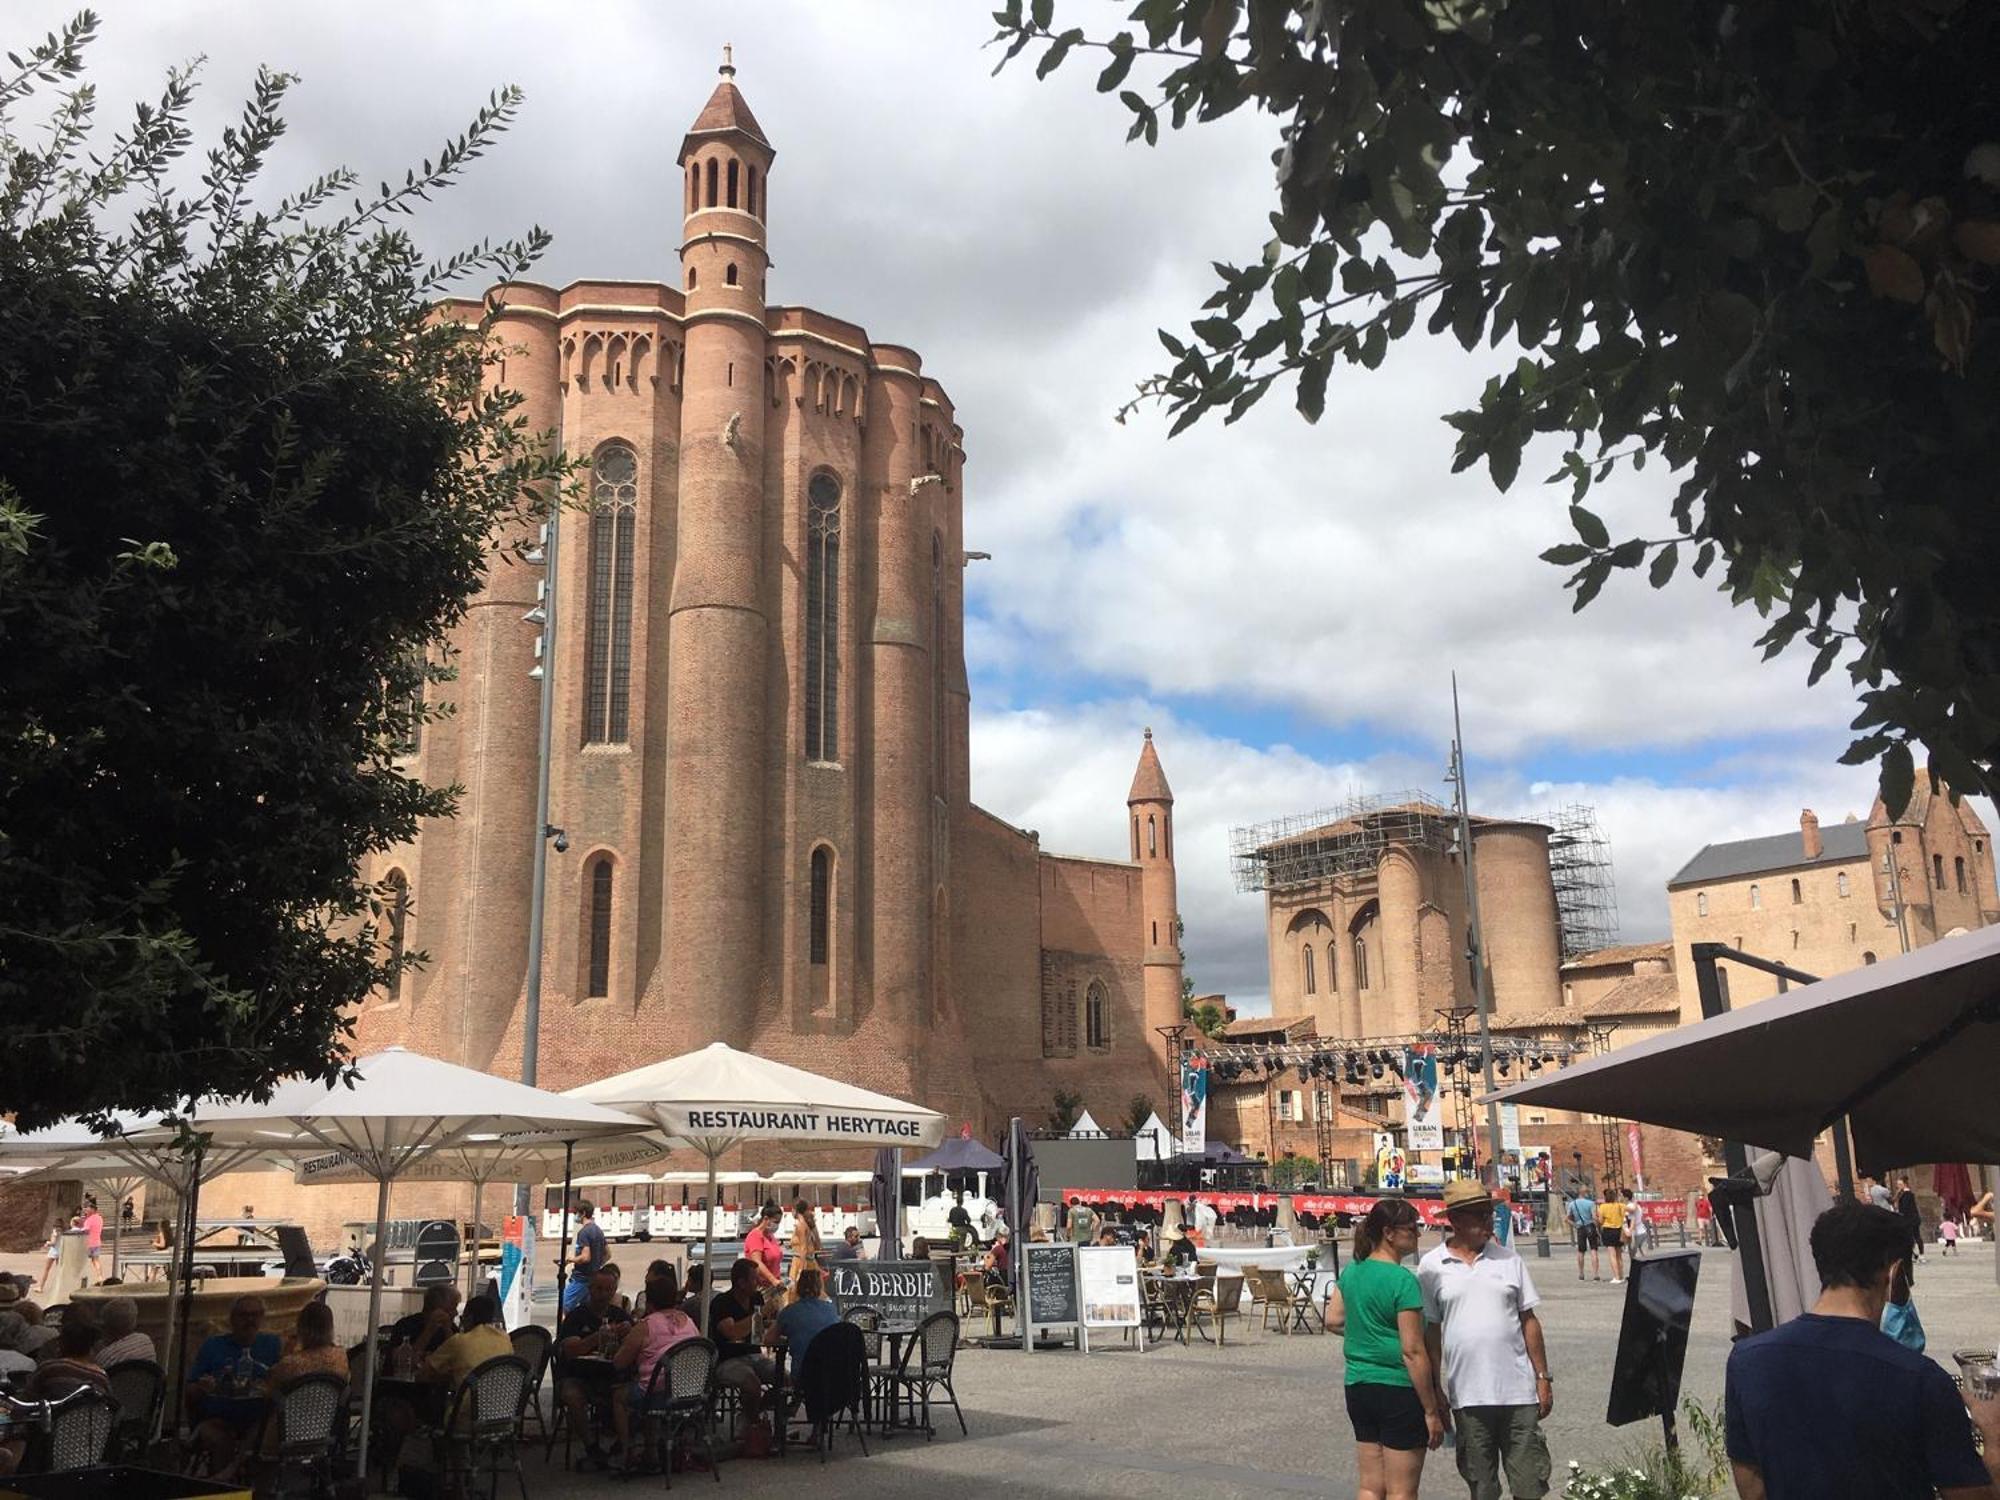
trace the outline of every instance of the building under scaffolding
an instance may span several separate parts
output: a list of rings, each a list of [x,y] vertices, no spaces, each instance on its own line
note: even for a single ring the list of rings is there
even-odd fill
[[[1618,913],[1610,847],[1601,829],[1593,806],[1569,803],[1548,813],[1544,819],[1550,827],[1550,865],[1559,916],[1561,955],[1564,962],[1618,942]]]
[[[1278,891],[1344,875],[1372,874],[1382,854],[1392,846],[1421,846],[1447,850],[1455,835],[1454,814],[1447,806],[1422,791],[1406,791],[1353,797],[1340,806],[1231,829],[1231,862],[1238,892]]]

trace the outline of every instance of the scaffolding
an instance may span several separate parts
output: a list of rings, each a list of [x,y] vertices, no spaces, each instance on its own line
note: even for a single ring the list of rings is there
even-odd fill
[[[1340,876],[1372,874],[1382,854],[1392,846],[1429,846],[1443,851],[1454,838],[1452,810],[1425,792],[1410,790],[1353,797],[1339,806],[1231,829],[1231,863],[1237,892],[1273,891],[1309,885]]]
[[[1583,804],[1570,804],[1551,810],[1543,819],[1551,828],[1549,843],[1551,872],[1558,910],[1561,956],[1564,962],[1617,943],[1619,926],[1610,847],[1601,830],[1594,807]]]

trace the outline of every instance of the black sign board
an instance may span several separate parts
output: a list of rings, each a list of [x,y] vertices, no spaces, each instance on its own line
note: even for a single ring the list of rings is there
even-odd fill
[[[1692,1249],[1683,1251],[1662,1251],[1630,1262],[1624,1311],[1614,1363],[1606,1420],[1616,1426],[1653,1416],[1671,1418],[1677,1406],[1702,1252]]]
[[[306,1232],[303,1227],[294,1225],[280,1225],[276,1231],[283,1259],[285,1278],[310,1278],[318,1276],[319,1269],[312,1252]]]
[[[951,1285],[932,1261],[861,1261],[834,1261],[827,1270],[828,1291],[843,1316],[850,1307],[867,1305],[879,1310],[884,1325],[913,1327],[931,1313],[952,1310]]]
[[[1079,1324],[1075,1246],[1065,1243],[1031,1244],[1025,1247],[1025,1261],[1029,1323],[1037,1329]]]
[[[424,1221],[415,1238],[415,1269],[412,1279],[414,1285],[448,1284],[456,1279],[460,1246],[460,1237],[457,1224],[448,1220]]]

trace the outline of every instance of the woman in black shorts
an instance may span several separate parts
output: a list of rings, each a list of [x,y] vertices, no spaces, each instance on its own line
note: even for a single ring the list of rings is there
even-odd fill
[[[1402,1263],[1418,1246],[1421,1219],[1407,1199],[1387,1198],[1376,1201],[1356,1231],[1353,1256],[1326,1308],[1328,1328],[1344,1335],[1346,1405],[1356,1436],[1359,1500],[1416,1500],[1426,1451],[1441,1445],[1444,1429],[1423,1334],[1422,1296],[1416,1276]]]

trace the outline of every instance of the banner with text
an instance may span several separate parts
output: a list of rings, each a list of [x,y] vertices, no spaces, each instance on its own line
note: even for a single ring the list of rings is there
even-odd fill
[[[1183,1059],[1180,1083],[1180,1113],[1181,1121],[1179,1150],[1184,1154],[1199,1155],[1207,1148],[1205,1134],[1209,1079],[1207,1058],[1199,1053],[1190,1053]]]
[[[1438,1085],[1438,1069],[1435,1049],[1428,1044],[1408,1048],[1404,1073],[1406,1144],[1408,1151],[1441,1151],[1444,1146],[1443,1104]]]

